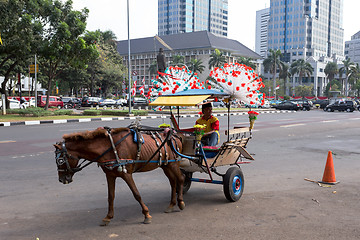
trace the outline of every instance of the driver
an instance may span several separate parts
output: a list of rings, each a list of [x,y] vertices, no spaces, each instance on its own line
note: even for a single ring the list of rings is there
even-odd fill
[[[210,103],[206,103],[202,105],[202,110],[203,116],[196,121],[196,124],[205,125],[207,126],[204,130],[204,134],[201,140],[202,144],[205,146],[215,146],[219,143],[220,139],[219,128],[219,119],[212,115],[212,104]]]

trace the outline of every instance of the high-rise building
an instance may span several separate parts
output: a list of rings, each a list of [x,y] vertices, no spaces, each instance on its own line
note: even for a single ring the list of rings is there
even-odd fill
[[[158,0],[158,35],[166,35],[189,32],[201,31],[205,30],[212,33],[217,36],[227,37],[228,29],[228,0]]]
[[[266,8],[256,12],[256,23],[255,48],[255,52],[259,54],[264,58],[266,55],[267,51],[268,31],[268,23],[270,16],[270,8]]]
[[[316,59],[322,57],[330,57],[339,56],[338,61],[343,55],[343,40],[344,36],[343,23],[343,0],[270,0],[270,16],[268,30],[268,49],[280,49],[284,56],[284,60],[288,62],[301,58],[305,59],[312,56]]]
[[[358,32],[352,36],[350,41],[346,41],[345,44],[345,56],[346,58],[350,58],[352,62],[360,64],[360,31]]]
[[[283,56],[281,61],[291,63],[299,59],[303,59],[310,63],[314,69],[313,73],[311,77],[303,77],[302,81],[299,81],[298,75],[293,76],[292,83],[292,87],[293,91],[300,82],[304,84],[313,84],[314,88],[313,93],[316,96],[322,96],[328,81],[324,70],[328,62],[340,63],[344,59],[343,40],[344,36],[343,21],[343,0],[270,0],[270,17],[268,23],[268,45],[267,49],[280,49]]]

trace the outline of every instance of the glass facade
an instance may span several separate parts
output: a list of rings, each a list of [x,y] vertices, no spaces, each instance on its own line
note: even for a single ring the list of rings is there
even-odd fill
[[[228,22],[228,0],[158,0],[158,35],[166,35],[186,32],[201,31],[206,30],[218,36],[227,36]]]
[[[316,58],[325,57],[332,57],[334,54],[338,56],[343,56],[343,44],[344,32],[342,24],[343,14],[343,0],[270,0],[270,17],[268,25],[268,49],[280,49],[283,53],[285,61],[289,62],[301,58],[312,56]]]

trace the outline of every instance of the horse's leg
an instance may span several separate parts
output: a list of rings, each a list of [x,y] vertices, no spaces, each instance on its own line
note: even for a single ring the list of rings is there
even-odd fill
[[[182,192],[183,180],[179,179],[177,175],[176,177],[176,172],[173,166],[171,163],[167,165],[162,167],[163,170],[165,174],[168,178],[171,186],[171,198],[170,203],[166,210],[164,211],[167,213],[173,212],[173,208],[176,204],[176,192],[177,188],[175,187],[179,186],[179,191],[181,191],[181,195],[179,192],[178,199],[179,208],[182,210],[184,209],[185,205],[182,198]]]
[[[144,223],[147,224],[151,223],[151,215],[149,214],[149,210],[142,200],[138,190],[133,179],[132,174],[128,173],[124,173],[124,174],[122,177],[129,187],[132,192],[134,197],[139,203],[142,209],[142,213],[144,214],[145,220],[144,218]]]
[[[115,189],[115,183],[116,177],[112,176],[109,175],[111,174],[106,174],[108,190],[108,211],[107,215],[102,221],[101,226],[105,226],[109,224],[114,215],[114,207]]]
[[[185,204],[183,200],[183,187],[185,179],[185,178],[180,169],[178,165],[178,163],[172,163],[170,167],[173,172],[173,173],[176,178],[177,188],[178,189],[177,196],[178,207],[182,210],[185,208]]]

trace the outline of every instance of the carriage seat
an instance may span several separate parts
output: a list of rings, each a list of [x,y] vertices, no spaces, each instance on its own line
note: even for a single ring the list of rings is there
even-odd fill
[[[203,146],[203,148],[206,158],[214,158],[218,153],[221,148],[221,146]]]

